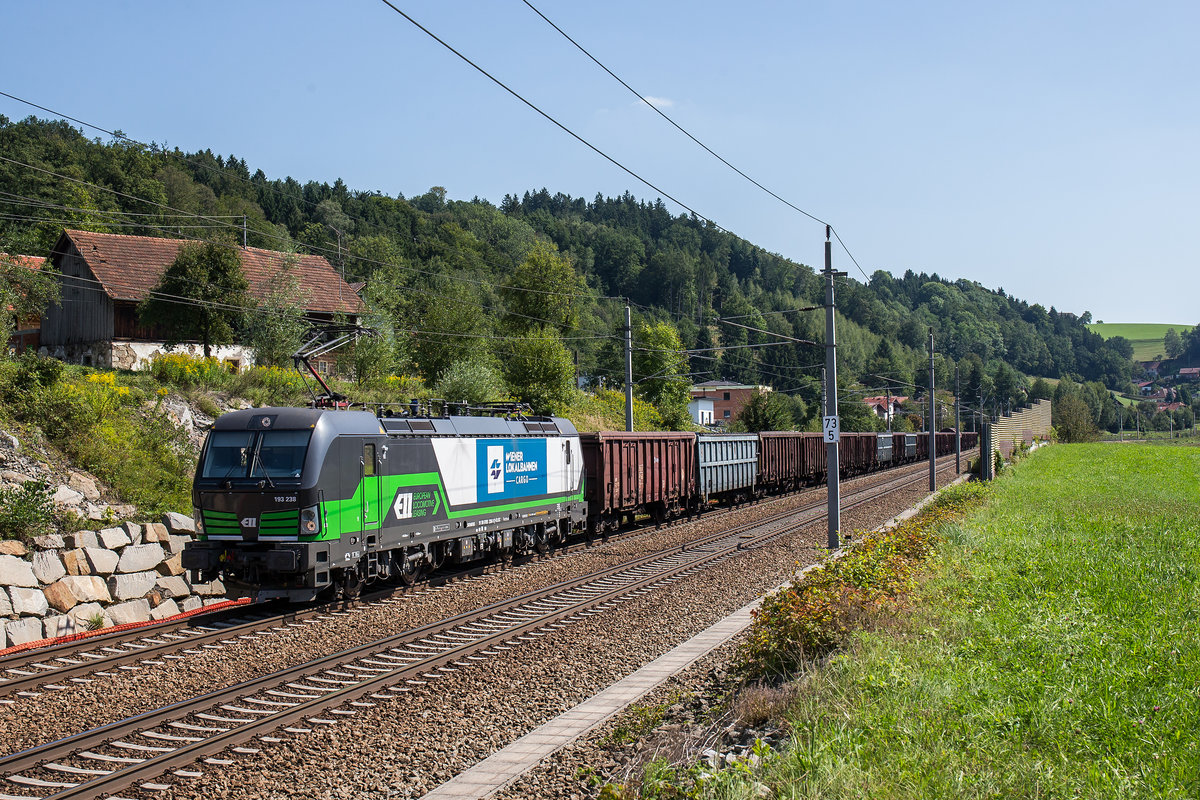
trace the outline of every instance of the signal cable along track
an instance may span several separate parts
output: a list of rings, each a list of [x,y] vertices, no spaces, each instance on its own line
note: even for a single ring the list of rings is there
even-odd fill
[[[257,736],[264,742],[283,741],[270,732],[305,733],[310,729],[294,725],[328,725],[382,701],[393,700],[448,673],[464,669],[574,621],[605,611],[618,603],[642,595],[728,558],[741,549],[758,546],[822,519],[815,507],[791,512],[792,522],[778,526],[779,517],[757,527],[742,526],[672,549],[636,558],[620,565],[340,653],[297,667],[181,702],[0,759],[4,783],[23,794],[1,793],[0,798],[88,798],[136,785],[152,790],[163,785],[147,782],[167,772],[182,778],[200,777],[196,762],[217,766],[229,762],[213,757],[230,747],[236,753],[256,753],[252,747],[235,747]],[[907,476],[847,496],[848,506],[918,483],[922,476]]]

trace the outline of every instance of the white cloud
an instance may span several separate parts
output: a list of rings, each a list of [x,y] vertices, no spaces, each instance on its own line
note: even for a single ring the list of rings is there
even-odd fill
[[[657,108],[668,108],[674,105],[672,100],[665,98],[660,98],[651,96],[647,96],[643,99],[649,104]]]

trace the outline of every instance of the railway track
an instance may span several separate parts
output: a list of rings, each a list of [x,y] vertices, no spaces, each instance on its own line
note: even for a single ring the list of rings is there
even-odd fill
[[[22,794],[1,793],[0,798],[92,797],[136,786],[151,790],[163,786],[151,781],[167,773],[179,778],[196,778],[202,773],[192,765],[219,766],[227,761],[216,757],[224,751],[255,752],[245,744],[257,738],[264,742],[281,741],[274,733],[301,734],[315,726],[328,725],[377,703],[393,700],[414,689],[587,616],[594,615],[730,557],[740,549],[752,548],[824,519],[824,500],[767,519],[706,536],[677,548],[646,555],[595,573],[282,671],[143,714],[0,759],[0,772],[9,788]],[[845,508],[872,500],[880,493],[905,489],[924,480],[923,471],[889,478],[880,485],[846,494]]]
[[[409,589],[402,586],[389,586],[352,601],[339,601],[281,610],[277,603],[258,604],[188,619],[103,635],[18,654],[0,660],[0,705],[8,696],[27,696],[36,691],[60,691],[72,684],[88,683],[95,677],[107,677],[116,670],[135,671],[150,666],[161,666],[167,661],[181,661],[203,649],[218,649],[238,639],[267,635],[282,628],[314,623],[332,613],[340,613],[361,605],[386,600]],[[434,575],[418,585],[424,588],[435,588],[448,582],[481,575],[499,567],[491,564]],[[925,475],[925,464],[919,464],[861,477],[870,486],[912,474]],[[655,527],[648,525],[614,534],[608,540],[653,535]],[[793,515],[797,509],[790,509],[761,520],[760,525]],[[722,509],[705,515],[708,520],[735,509]],[[569,546],[555,551],[556,557],[572,551]],[[823,499],[810,507],[825,507]],[[685,523],[691,520],[678,519],[671,524]],[[784,497],[758,502],[769,504]]]

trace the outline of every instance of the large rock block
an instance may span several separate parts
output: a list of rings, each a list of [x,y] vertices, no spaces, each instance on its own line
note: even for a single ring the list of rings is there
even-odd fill
[[[181,554],[175,554],[163,560],[164,561],[158,565],[157,570],[161,575],[168,576],[172,576],[182,575],[184,572],[181,561]]]
[[[62,561],[68,575],[82,575],[90,573],[90,566],[82,549],[66,550],[62,555]]]
[[[168,544],[170,540],[168,530],[164,524],[152,522],[145,524],[143,535],[145,543],[153,543]]]
[[[12,608],[10,599],[6,589],[2,586],[0,586],[0,617],[6,617],[12,614]]]
[[[183,600],[183,601],[180,605],[183,613],[184,612],[194,611],[203,607],[203,602],[198,596],[190,595]]]
[[[10,645],[15,645],[38,641],[44,638],[43,619],[36,617],[29,617],[18,620],[8,620],[6,626],[6,630]]]
[[[175,616],[181,612],[179,605],[172,598],[164,601],[150,610],[151,619],[156,620],[160,620]]]
[[[142,526],[133,522],[124,522],[121,527],[129,537],[132,544],[136,545],[144,543]]]
[[[173,554],[181,553],[187,543],[193,540],[193,537],[189,535],[175,535],[173,534],[169,536],[169,542],[168,549]]]
[[[81,629],[73,618],[65,614],[46,617],[44,620],[44,634],[45,638],[50,639],[68,636],[78,633]]]
[[[139,599],[107,606],[106,612],[115,625],[145,622],[150,620],[150,604],[144,599]]]
[[[82,493],[66,486],[59,486],[55,492],[52,499],[56,506],[77,507],[86,500]]]
[[[68,480],[68,487],[82,494],[88,501],[97,501],[100,497],[100,492],[94,480],[87,476],[77,472],[70,472]]]
[[[189,586],[182,576],[163,576],[156,579],[156,586],[163,591],[163,593],[173,598],[185,597],[191,593]]]
[[[47,534],[34,537],[33,542],[38,549],[47,550],[53,550],[62,549],[66,547],[65,539],[61,534]]]
[[[89,547],[94,548],[99,547],[99,541],[94,531],[79,531],[71,535],[71,543],[74,548],[80,549]]]
[[[66,569],[56,551],[40,551],[35,553],[32,562],[32,569],[36,578],[43,584],[51,584],[66,574]]]
[[[143,598],[154,586],[158,576],[156,572],[149,571],[124,574],[117,574],[109,577],[108,588],[114,600],[121,601]]]
[[[69,586],[57,582],[46,586],[43,591],[46,599],[50,607],[60,612],[65,613],[80,603]]]
[[[195,583],[191,584],[193,593],[202,597],[213,597],[215,596],[223,598],[226,593],[226,588],[221,580],[217,579],[207,583]]]
[[[0,617],[0,650],[7,648],[9,646],[6,629],[8,620]]]
[[[101,605],[97,603],[88,603],[77,606],[67,614],[75,623],[78,629],[82,631],[111,626],[112,622]]]
[[[116,571],[119,561],[119,554],[110,550],[97,547],[82,548],[93,575],[109,575]]]
[[[12,555],[0,555],[0,584],[15,587],[36,587],[38,583],[33,571],[31,563]]]
[[[151,570],[158,566],[163,560],[165,554],[160,544],[143,544],[141,545],[129,545],[122,550],[116,572],[122,573],[130,573]]]
[[[22,557],[28,553],[28,548],[22,542],[14,540],[2,540],[0,543],[0,555],[8,555]]]
[[[12,613],[23,616],[45,617],[49,610],[49,605],[46,597],[42,589],[21,587],[10,587],[9,593],[12,606]]]
[[[101,547],[114,550],[130,545],[132,541],[126,531],[121,528],[106,528],[100,530],[97,535]]]
[[[60,585],[71,593],[74,598],[76,604],[94,602],[108,603],[112,601],[107,582],[103,577],[92,575],[85,575],[81,576],[67,576],[58,581],[54,586]],[[46,587],[48,592],[50,587]]]
[[[190,517],[174,512],[167,512],[163,518],[163,523],[168,529],[171,534],[179,534],[184,533],[193,534],[196,532],[194,520]]]

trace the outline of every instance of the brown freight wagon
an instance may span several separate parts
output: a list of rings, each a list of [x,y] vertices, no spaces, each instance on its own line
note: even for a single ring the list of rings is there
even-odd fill
[[[617,528],[624,518],[630,522],[637,513],[647,513],[659,524],[680,513],[692,513],[698,503],[696,434],[684,432],[630,432],[604,431],[579,434],[585,471],[585,497],[588,503],[588,529],[590,534],[604,534]]]
[[[877,442],[875,433],[848,432],[840,434],[839,440],[839,466],[843,475],[851,475],[862,474],[875,469],[877,461]]]
[[[789,491],[818,482],[824,477],[827,469],[826,448],[823,437],[818,433],[784,432],[760,432],[759,437],[759,466],[758,489],[770,493]]]

